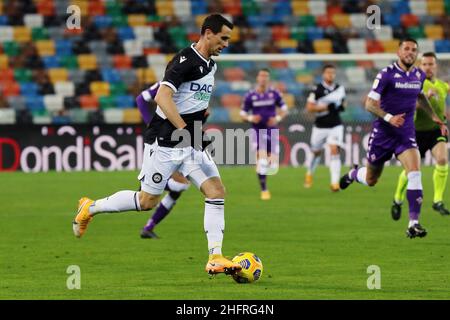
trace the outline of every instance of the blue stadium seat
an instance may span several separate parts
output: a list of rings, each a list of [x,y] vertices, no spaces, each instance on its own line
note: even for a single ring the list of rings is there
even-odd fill
[[[8,25],[8,16],[4,15],[0,15],[0,25]]]
[[[216,107],[212,110],[210,118],[211,123],[212,122],[229,122],[230,120],[229,113],[227,109],[223,107]]]
[[[323,29],[318,27],[307,27],[306,30],[307,38],[310,40],[323,39]]]
[[[106,68],[101,70],[103,81],[111,83],[119,82],[121,81],[121,77],[119,73],[116,69],[106,69]]]
[[[382,17],[383,21],[384,19],[384,24],[389,25],[393,27],[397,27],[401,26],[401,18],[400,20],[401,14],[395,12],[391,14],[383,14]]]
[[[287,54],[291,53],[295,53],[297,52],[296,48],[281,48],[281,53],[285,53]]]
[[[32,82],[20,82],[20,87],[21,95],[33,96],[37,96],[38,94],[38,86],[36,83]]]
[[[133,108],[135,105],[135,99],[130,95],[119,95],[115,97],[115,101],[118,108]]]
[[[290,1],[278,1],[280,2],[276,2],[274,8],[274,13],[275,13],[280,16],[288,16],[292,15],[292,10]]]
[[[437,53],[446,53],[450,52],[450,40],[436,40],[435,43],[435,49]]]
[[[94,24],[99,28],[105,28],[110,26],[112,22],[112,16],[106,15],[104,16],[95,16],[94,19]]]
[[[135,38],[133,28],[129,27],[121,27],[117,29],[118,35],[121,41],[136,39]]]
[[[205,14],[209,11],[207,9],[207,5],[204,1],[200,0],[191,0],[191,11],[192,15],[196,15]]]
[[[58,115],[52,117],[52,123],[55,124],[68,124],[72,123],[72,118],[71,120],[70,116]]]
[[[25,95],[25,102],[27,109],[28,109],[32,111],[43,110],[45,109],[44,101],[42,96],[32,95]]]
[[[65,40],[59,39],[61,40],[56,40],[55,43],[56,55],[61,56],[65,56],[72,55],[72,41],[70,40]]]
[[[46,57],[42,57],[43,63],[44,61],[45,68],[49,69],[52,68],[56,68],[60,67],[60,61],[59,57],[55,56],[44,56]]]
[[[399,1],[393,1],[391,4],[393,14],[394,13],[401,15],[410,13],[409,1],[401,0],[397,0]]]

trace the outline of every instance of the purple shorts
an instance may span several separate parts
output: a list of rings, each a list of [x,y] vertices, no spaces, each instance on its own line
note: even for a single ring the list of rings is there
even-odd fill
[[[401,130],[395,129],[385,130],[387,129],[374,127],[369,138],[368,144],[367,159],[370,164],[376,166],[382,166],[385,162],[390,160],[394,154],[396,157],[407,149],[418,148],[414,128],[410,129],[405,128]]]
[[[256,151],[263,150],[267,152],[268,154],[272,153],[277,154],[279,153],[279,129],[274,127],[268,128],[257,128],[255,127],[251,129],[252,131],[252,143],[253,147]]]

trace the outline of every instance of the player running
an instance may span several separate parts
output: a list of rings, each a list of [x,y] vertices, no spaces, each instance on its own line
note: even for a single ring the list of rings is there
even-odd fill
[[[199,41],[180,51],[169,63],[166,69],[164,78],[155,98],[158,107],[152,123],[158,126],[157,139],[158,145],[152,148],[147,139],[148,130],[146,130],[142,169],[138,177],[141,182],[141,191],[137,192],[129,190],[120,191],[108,197],[94,201],[88,198],[79,199],[78,212],[73,223],[73,231],[77,237],[81,237],[85,232],[88,225],[96,214],[107,212],[115,212],[148,210],[156,206],[171,175],[176,171],[182,172],[205,195],[204,228],[208,242],[209,259],[204,270],[210,274],[222,273],[231,274],[243,269],[240,265],[225,258],[222,254],[222,246],[225,223],[224,218],[224,203],[225,191],[216,165],[209,154],[203,150],[202,132],[202,124],[214,84],[214,75],[218,65],[210,57],[219,55],[222,50],[228,46],[233,24],[218,14],[211,14],[204,20]]]
[[[170,212],[176,203],[182,192],[188,189],[190,185],[188,180],[179,172],[175,172],[168,181],[165,188],[168,192],[161,201],[156,210],[141,231],[140,236],[144,239],[155,239],[159,238],[154,229]],[[139,110],[146,125],[149,127],[146,134],[146,138],[151,146],[156,146],[155,142],[158,130],[156,125],[151,123],[156,107],[156,103],[154,103],[154,99],[160,86],[160,82],[157,82],[149,88],[145,90],[135,99]],[[151,104],[155,106],[154,108],[151,108]]]
[[[278,135],[276,131],[278,123],[287,115],[287,106],[283,100],[280,92],[270,86],[270,71],[264,68],[259,70],[256,79],[256,88],[249,91],[245,97],[240,115],[244,121],[252,123],[253,131],[253,145],[256,151],[256,170],[260,184],[261,190],[261,200],[270,200],[271,196],[270,192],[267,187],[267,175],[272,174],[277,171],[279,159],[278,160],[279,152]],[[275,139],[278,141],[271,141]]]
[[[325,144],[329,145],[331,158],[329,166],[331,179],[330,187],[331,191],[335,192],[339,191],[339,182],[341,167],[340,149],[343,145],[344,129],[339,113],[345,110],[345,96],[346,98],[345,88],[335,82],[336,74],[336,67],[327,63],[322,70],[322,82],[315,85],[308,97],[306,107],[308,111],[316,114],[315,123],[312,130],[310,143],[313,154],[313,157],[309,163],[305,177],[304,188],[311,188],[313,183],[313,175],[320,161]]]
[[[397,54],[398,61],[388,66],[379,73],[374,81],[372,89],[367,98],[365,106],[367,110],[378,117],[373,123],[373,128],[368,142],[367,167],[360,167],[356,166],[340,179],[340,188],[345,189],[354,181],[370,186],[374,186],[380,178],[385,162],[391,160],[393,153],[405,169],[408,180],[406,196],[409,204],[409,223],[406,233],[409,238],[422,237],[426,236],[427,232],[419,223],[419,219],[423,197],[420,167],[420,157],[417,146],[415,133],[414,118],[417,103],[438,125],[443,136],[447,136],[448,130],[445,124],[434,112],[426,96],[423,92],[423,86],[426,76],[424,72],[414,66],[418,53],[418,45],[414,39],[401,40]]]
[[[450,213],[443,203],[443,196],[446,185],[448,173],[448,154],[447,147],[448,137],[442,135],[440,128],[422,109],[417,109],[414,122],[416,131],[417,143],[422,159],[429,149],[436,163],[433,175],[434,197],[432,208],[441,214],[448,216]],[[446,121],[445,110],[446,112],[446,100],[449,89],[448,83],[436,78],[437,70],[437,58],[435,53],[431,52],[427,52],[422,55],[420,68],[426,75],[426,79],[423,86],[423,91],[429,100],[433,109],[441,121]],[[405,198],[405,194],[407,183],[407,179],[404,169],[399,176],[393,203],[391,210],[391,215],[394,220],[400,220],[401,214],[402,204]]]

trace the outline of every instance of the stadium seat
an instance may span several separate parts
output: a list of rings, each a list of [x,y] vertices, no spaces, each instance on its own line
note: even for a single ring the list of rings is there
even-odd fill
[[[0,55],[0,70],[7,69],[9,66],[9,59],[7,55],[1,54]]]
[[[242,15],[242,10],[240,0],[239,2],[229,1],[223,1],[222,4],[223,8],[223,12],[232,16],[238,16]]]
[[[224,69],[224,76],[226,80],[232,82],[232,81],[236,81],[243,80],[245,77],[245,71],[240,68],[234,67],[236,68],[228,68]]]
[[[132,27],[143,26],[145,26],[147,22],[147,18],[145,14],[131,14],[129,15],[128,16],[128,25]]]
[[[382,53],[384,50],[383,46],[381,44],[378,40],[368,40],[366,41],[367,49],[367,53]]]
[[[130,57],[125,55],[114,55],[113,60],[113,64],[114,68],[121,69],[127,69],[131,68],[132,64],[132,61]]]
[[[398,50],[399,44],[399,40],[397,39],[393,39],[395,40],[382,40],[381,43],[384,52],[389,53],[396,53]]]
[[[90,92],[94,95],[99,97],[100,96],[108,96],[110,93],[109,83],[107,82],[98,81],[94,81],[90,83]]]
[[[154,32],[152,27],[150,26],[137,26],[133,28],[133,29],[135,36],[136,39],[143,42],[146,41],[154,41]]]
[[[440,40],[444,38],[444,31],[442,26],[440,25],[426,25],[424,28],[424,30],[425,34],[428,39],[436,40]]]
[[[330,16],[326,15],[322,15],[317,17],[316,18],[316,24],[318,27],[325,28],[333,27],[333,22]]]
[[[104,119],[105,123],[110,124],[118,124],[123,123],[123,114],[124,110],[111,108],[112,109],[107,109],[103,111]]]
[[[70,110],[69,111],[69,116],[71,120],[71,122],[78,124],[84,124],[88,122],[88,120],[89,110],[79,109],[72,109]]]
[[[41,58],[44,64],[46,69],[57,68],[61,67],[60,66],[60,58],[57,56],[46,56]]]
[[[37,12],[43,16],[54,16],[55,14],[55,6],[53,1],[51,0],[47,0],[45,1],[38,1],[36,4],[36,6]],[[54,0],[56,1],[58,0]]]
[[[427,6],[427,14],[429,15],[436,16],[440,16],[444,15],[445,11],[444,1],[442,0],[432,0],[426,2]]]
[[[56,95],[44,95],[43,99],[46,110],[48,110],[50,112],[55,112],[60,111],[64,109],[63,98],[63,96],[58,95],[54,94]]]
[[[417,41],[421,52],[434,52],[436,51],[435,47],[435,43],[433,40],[429,39],[418,39]]]
[[[98,15],[94,17],[94,25],[100,29],[106,28],[112,25],[112,17],[108,15]]]
[[[122,95],[126,93],[127,89],[123,82],[118,82],[116,83],[110,83],[110,94],[113,95]]]
[[[0,123],[1,125],[14,124],[16,123],[16,110],[14,109],[10,109],[0,108]]]
[[[25,98],[24,96],[8,96],[7,99],[9,107],[15,110],[24,110],[26,109]]]
[[[34,124],[45,125],[43,124],[48,124],[52,123],[52,118],[49,114],[45,109],[35,109],[37,110],[32,110],[32,119]]]
[[[99,105],[98,97],[97,97],[93,95],[83,95],[79,97],[79,101],[81,108],[86,109],[98,109]]]
[[[116,107],[115,98],[114,96],[102,96],[100,97],[99,98],[99,105],[102,110]]]
[[[104,16],[106,11],[106,9],[104,5],[104,2],[100,1],[94,1],[90,0],[89,2],[88,0],[88,5],[87,12],[92,16]]]
[[[31,111],[44,110],[45,108],[42,96],[32,95],[26,95],[25,98],[25,102],[27,109]]]
[[[126,95],[119,95],[115,96],[115,103],[117,108],[125,109],[130,108],[134,108],[135,106],[135,100],[132,95],[128,95],[124,94]]]
[[[17,56],[20,52],[21,51],[18,43],[17,43],[13,41],[6,41],[4,42],[3,43],[3,48],[4,54],[5,54],[10,57],[12,57]],[[0,43],[1,41],[1,34],[0,36]],[[1,29],[1,26],[0,28]],[[0,31],[1,33],[1,30]]]
[[[365,14],[359,13],[351,13],[350,16],[351,25],[355,28],[361,29],[362,28],[366,28],[367,18]]]
[[[14,31],[13,27],[9,26],[0,26],[0,42],[13,41],[14,39]]]
[[[14,81],[10,82],[5,82],[0,86],[1,90],[0,91],[3,96],[8,97],[13,96],[17,96],[20,94],[21,90],[21,89],[20,85],[16,82],[12,82]]]
[[[363,54],[367,53],[366,40],[364,39],[349,39],[347,44],[348,46],[349,52],[355,54]]]
[[[437,53],[449,53],[450,51],[450,40],[436,40],[435,43],[435,48]]]
[[[123,42],[125,53],[127,56],[134,57],[143,55],[143,52],[142,41],[138,40],[126,40]]]
[[[31,39],[31,29],[27,27],[21,26],[15,26],[13,29],[14,38],[12,39],[18,42],[29,42]]]
[[[412,13],[416,15],[426,15],[427,13],[427,5],[426,0],[415,0],[413,1],[409,1],[409,5]]]
[[[118,82],[121,81],[128,86],[131,86],[136,83],[137,80],[136,71],[135,69],[120,69],[122,70],[118,70],[118,72],[120,79],[116,81]]]
[[[69,70],[69,80],[76,84],[81,83],[85,81],[85,76],[86,72],[85,70],[75,69],[71,69],[73,70]]]
[[[30,28],[36,28],[43,27],[44,20],[42,15],[38,14],[31,14],[29,13],[24,15],[24,25]]]
[[[15,68],[14,71],[14,79],[18,82],[30,82],[32,79],[32,74],[31,70],[23,68]]]
[[[373,30],[373,32],[377,40],[389,40],[393,39],[393,30],[391,26],[387,25],[382,25],[380,29],[377,29]]]
[[[315,16],[326,15],[327,13],[330,14],[327,9],[327,5],[326,1],[322,0],[314,0],[312,1],[308,1],[309,10],[310,14],[314,15]]]
[[[36,45],[38,53],[41,56],[54,56],[56,52],[55,49],[55,43],[52,41],[54,40],[40,40],[35,42]]]
[[[136,74],[138,82],[141,83],[154,83],[158,80],[153,69],[151,68],[140,68],[136,70]]]
[[[333,52],[333,48],[332,41],[329,39],[317,39],[313,41],[313,47],[315,52],[321,54],[329,54]]]
[[[223,94],[225,95],[221,96],[221,105],[222,105],[227,108],[240,108],[242,103],[242,96],[238,94]]]
[[[8,68],[0,71],[0,84],[2,83],[9,82],[13,82],[14,80],[14,70],[10,68]]]
[[[173,2],[171,1],[162,1],[160,0],[155,2],[156,7],[157,15],[162,16],[172,16],[174,15],[174,11]]]
[[[351,23],[350,16],[347,14],[344,13],[340,14],[336,14],[330,17],[334,25],[338,28],[347,28],[351,27],[352,24]]]
[[[49,69],[48,72],[50,80],[52,83],[64,81],[67,81],[69,77],[68,70],[64,68],[52,68],[54,69]]]
[[[56,81],[58,82],[54,82],[54,85],[55,93],[64,97],[68,97],[76,95],[75,94],[75,86],[73,82],[67,81]]]
[[[97,68],[97,60],[95,55],[89,54],[82,54],[78,55],[78,64],[80,69],[85,70],[92,70]]]
[[[32,82],[23,82],[21,83],[20,84],[20,93],[23,95],[37,96],[38,94],[38,86],[36,83]]]
[[[365,72],[364,68],[360,67],[347,67],[345,70],[346,77],[349,83],[353,84],[357,84],[366,83],[367,81]]]
[[[191,16],[191,12],[192,8],[191,5],[191,1],[177,0],[174,3],[174,12],[176,16],[181,17]]]
[[[420,21],[418,17],[419,16],[417,16],[413,14],[403,14],[401,17],[401,23],[403,27],[408,28],[415,26],[418,26]]]
[[[422,26],[412,26],[407,29],[407,32],[409,36],[415,39],[420,39],[425,38],[425,34],[424,29]]]
[[[133,108],[131,109],[124,109],[123,112],[123,122],[127,124],[137,124],[142,123],[142,118],[140,113],[138,109],[137,108]]]

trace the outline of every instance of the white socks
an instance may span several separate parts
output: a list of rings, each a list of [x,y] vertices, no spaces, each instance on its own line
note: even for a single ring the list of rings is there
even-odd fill
[[[224,199],[211,199],[205,198],[205,206],[204,225],[204,229],[207,237],[209,254],[222,254],[221,248],[222,250],[223,234],[225,225],[224,214]]]
[[[91,214],[106,212],[112,212],[135,211],[140,211],[141,209],[139,199],[139,192],[127,190],[123,190],[125,191],[120,191],[108,197],[95,201],[91,207],[88,209]]]
[[[309,174],[313,175],[317,167],[321,160],[321,155],[317,156],[313,155],[313,158],[310,163],[308,167],[308,174]]]
[[[332,155],[330,161],[330,167],[331,180],[331,184],[337,184],[339,183],[341,168],[341,162],[340,155]]]
[[[258,174],[263,175],[267,175],[267,172],[269,167],[269,163],[267,159],[265,158],[259,158],[257,162],[257,166],[256,170]]]
[[[169,193],[164,196],[160,203],[168,210],[169,210],[173,207],[176,202],[170,195]]]
[[[367,168],[365,167],[361,167],[357,169],[356,168],[357,172],[356,181],[367,186],[368,184],[366,180]]]

